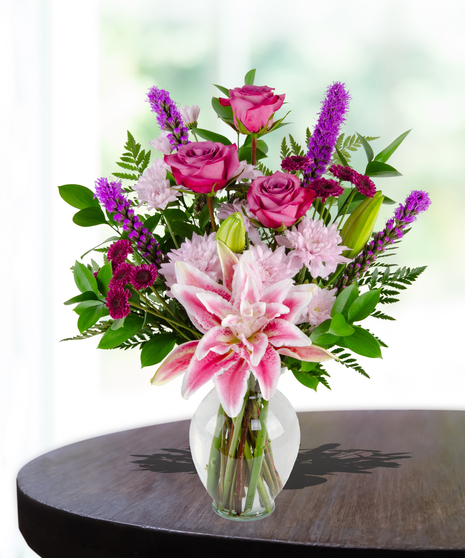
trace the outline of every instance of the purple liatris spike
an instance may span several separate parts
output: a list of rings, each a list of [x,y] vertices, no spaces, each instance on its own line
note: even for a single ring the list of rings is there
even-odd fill
[[[362,251],[346,268],[344,272],[344,276],[339,279],[334,286],[340,291],[351,283],[370,266],[379,254],[383,253],[388,246],[403,237],[406,226],[416,220],[418,214],[427,210],[431,203],[428,193],[421,191],[412,191],[404,203],[399,205],[394,212],[394,217],[388,220],[384,229],[374,235],[372,240],[367,244]]]
[[[142,222],[131,207],[131,203],[123,192],[121,182],[113,182],[109,183],[107,178],[101,178],[96,181],[96,192],[95,196],[108,212],[115,213],[113,216],[114,221],[120,223],[124,231],[127,231],[129,240],[135,243],[138,249],[150,262],[158,264],[161,262],[161,251],[158,243],[151,233],[144,227]],[[125,256],[122,261],[126,258],[127,254]]]
[[[308,176],[312,178],[320,178],[325,171],[330,161],[339,133],[340,128],[345,119],[349,104],[350,96],[343,83],[336,82],[328,87],[326,97],[322,104],[322,107],[317,124],[309,142],[309,148],[307,156],[315,161],[307,169]]]
[[[170,132],[167,137],[173,149],[175,149],[181,144],[185,144],[189,143],[188,136],[188,130],[183,122],[181,114],[173,101],[172,101],[168,92],[153,86],[149,91],[148,96],[148,101],[151,106],[151,110],[157,114],[157,120],[161,129]]]

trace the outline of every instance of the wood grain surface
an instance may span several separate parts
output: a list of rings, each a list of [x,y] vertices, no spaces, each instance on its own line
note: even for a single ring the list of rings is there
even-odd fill
[[[241,552],[259,558],[284,552],[285,558],[343,556],[465,556],[465,412],[445,411],[378,411],[365,411],[300,413],[299,418],[302,432],[301,449],[290,480],[276,501],[276,510],[271,516],[260,521],[240,523],[222,519],[213,512],[210,498],[197,476],[188,449],[188,422],[184,421],[120,432],[84,441],[52,451],[28,463],[17,475],[19,527],[28,544],[43,558],[96,558],[177,556],[179,552],[188,552],[190,556],[237,558]]]

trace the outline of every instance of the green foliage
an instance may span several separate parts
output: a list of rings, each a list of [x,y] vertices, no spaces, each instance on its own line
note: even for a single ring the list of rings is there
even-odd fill
[[[142,346],[141,357],[141,367],[151,366],[159,363],[171,352],[175,345],[177,338],[175,334],[171,333],[162,333],[154,336]]]
[[[336,142],[336,148],[331,160],[331,164],[340,164],[344,166],[350,165],[351,156],[351,152],[356,152],[362,145],[361,137],[367,142],[374,141],[380,137],[368,136],[360,136],[356,134],[346,137],[343,132],[338,138]],[[341,160],[339,154],[342,154],[344,160]]]
[[[256,168],[260,171],[266,176],[272,175],[273,173],[273,171],[267,167],[262,163],[258,163]]]
[[[59,186],[59,193],[63,200],[73,207],[81,210],[84,209],[94,207],[99,208],[99,204],[98,200],[94,198],[94,194],[88,187],[72,184]]]
[[[354,355],[350,353],[346,352],[344,348],[336,348],[331,351],[337,357],[339,362],[348,368],[355,370],[367,378],[371,378],[370,377],[361,366],[354,357]]]
[[[256,71],[256,69],[253,69],[248,72],[247,73],[244,78],[244,84],[247,85],[253,85],[254,83]]]
[[[128,130],[127,134],[128,138],[124,147],[125,151],[121,157],[119,162],[115,164],[126,170],[133,171],[130,173],[124,173],[118,172],[112,173],[115,177],[127,180],[137,181],[149,164],[151,155],[150,150],[146,151],[141,149],[141,144],[137,143],[131,133]]]
[[[221,143],[225,145],[231,145],[231,141],[223,135],[207,130],[196,128],[195,133],[203,139],[208,141],[217,142]]]
[[[75,340],[81,340],[88,339],[106,332],[111,326],[114,320],[108,320],[96,324],[91,328],[84,331],[80,335],[70,338],[66,338],[61,340],[60,342]]]
[[[102,338],[99,343],[98,348],[103,349],[112,349],[117,347],[122,343],[126,341],[137,333],[143,327],[144,318],[131,312],[125,319],[124,326],[116,330],[108,329]]]
[[[379,162],[386,163],[387,161],[400,145],[404,140],[410,132],[412,130],[408,130],[408,131],[402,134],[395,140],[386,148],[379,153],[374,157],[374,160]]]
[[[320,363],[309,362],[305,362],[289,357],[284,357],[285,365],[290,369],[297,380],[303,385],[316,391],[319,384],[323,384],[326,388],[331,389],[327,380],[325,378],[330,376],[324,369]]]
[[[286,137],[283,137],[281,144],[281,149],[280,153],[281,159],[294,155],[295,156],[304,156],[305,152],[303,148],[296,142],[293,136],[289,133],[289,138],[290,148],[287,144]]]
[[[93,274],[93,271],[81,263],[76,261],[73,269],[75,282],[77,286],[81,293],[84,293],[88,291],[93,291],[97,296],[98,290],[97,281]]]
[[[365,170],[365,174],[370,177],[390,177],[403,176],[397,170],[388,164],[377,161],[370,161],[367,166]]]
[[[79,226],[83,227],[87,227],[94,226],[101,224],[106,224],[107,221],[103,212],[100,207],[90,207],[79,210],[73,217],[73,222]]]
[[[404,290],[413,283],[426,268],[426,266],[418,267],[413,269],[406,267],[399,267],[394,271],[391,272],[391,267],[387,265],[382,273],[379,265],[372,265],[372,271],[368,270],[360,281],[360,285],[368,285],[370,290],[379,285],[380,297],[379,303],[384,304],[390,304],[398,302],[399,291]],[[393,319],[390,317],[378,316],[383,319]]]

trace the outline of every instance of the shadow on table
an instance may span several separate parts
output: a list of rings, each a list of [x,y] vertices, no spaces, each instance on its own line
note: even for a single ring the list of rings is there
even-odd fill
[[[371,470],[378,468],[397,468],[402,466],[395,461],[411,458],[408,453],[390,453],[384,454],[380,451],[376,450],[351,449],[345,450],[338,449],[340,444],[335,443],[323,445],[313,449],[301,449],[289,479],[283,489],[300,489],[328,482],[325,476],[340,473],[348,473],[371,474]]]
[[[340,473],[352,473],[371,474],[371,470],[378,468],[396,468],[400,467],[398,460],[411,458],[408,453],[391,453],[385,454],[377,450],[350,449],[346,450],[338,449],[340,444],[334,443],[323,445],[317,448],[300,450],[291,475],[284,489],[300,489],[321,484],[328,480],[324,476]],[[139,465],[140,469],[161,473],[187,473],[192,474],[196,472],[189,448],[183,450],[171,448],[163,448],[160,453],[149,455],[131,455],[140,459],[131,462]]]

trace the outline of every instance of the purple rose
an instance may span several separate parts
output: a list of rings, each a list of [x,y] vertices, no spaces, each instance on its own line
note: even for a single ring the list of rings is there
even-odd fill
[[[300,217],[304,216],[311,205],[315,195],[314,191],[308,188],[302,187],[298,178],[292,174],[283,173],[279,171],[270,176],[265,176],[255,179],[252,183],[248,193],[247,198],[250,210],[264,226],[271,228],[278,228],[283,225],[289,227],[295,223]]]
[[[233,113],[234,122],[237,128],[239,120],[249,132],[256,133],[266,126],[267,128],[271,127],[273,120],[273,114],[280,109],[284,101],[285,95],[276,95],[273,93],[274,89],[267,86],[246,85],[241,88],[236,88],[229,91],[230,95],[230,99],[219,98],[219,101],[222,106],[231,106]]]
[[[193,142],[179,147],[177,152],[164,157],[165,162],[171,167],[171,171],[178,185],[182,185],[197,193],[208,193],[219,190],[225,186],[234,176],[240,172],[237,147],[235,144],[227,145],[217,142],[205,141],[203,142]]]

